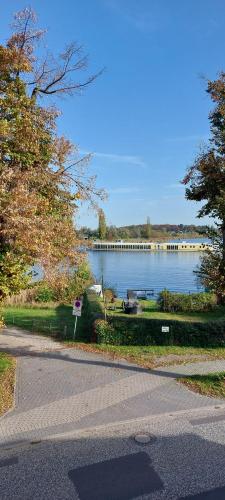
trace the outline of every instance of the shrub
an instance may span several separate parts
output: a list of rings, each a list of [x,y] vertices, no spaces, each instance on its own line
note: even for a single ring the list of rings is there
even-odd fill
[[[104,292],[104,301],[106,309],[108,307],[110,307],[108,306],[114,302],[114,295],[111,289],[105,289]]]
[[[88,290],[84,295],[84,301],[82,311],[83,322],[84,322],[86,341],[97,342],[97,333],[95,329],[95,320],[103,318],[103,311],[100,299],[96,294]]]
[[[38,284],[36,291],[35,297],[35,301],[40,302],[51,302],[55,300],[55,295],[54,290],[50,288],[45,282]]]
[[[74,271],[71,275],[67,276],[66,283],[64,287],[63,287],[61,291],[59,289],[58,297],[59,295],[59,300],[68,302],[72,302],[74,299],[76,297],[84,294],[85,290],[93,283],[93,277],[90,268],[86,260],[79,265],[78,269]]]
[[[97,341],[98,343],[111,344],[115,344],[115,331],[112,325],[111,325],[106,321],[102,319],[97,319],[94,323],[94,329],[96,333]]]
[[[216,307],[216,296],[212,293],[197,293],[189,294],[173,293],[165,289],[159,294],[158,303],[160,310],[166,312],[193,312],[210,311]]]
[[[188,322],[184,321],[136,317],[123,316],[119,317],[115,315],[108,316],[108,321],[103,320],[103,313],[101,301],[95,294],[86,294],[87,304],[86,314],[87,320],[87,326],[85,330],[89,339],[92,331],[91,340],[95,342],[116,345],[138,345],[142,346],[151,345],[174,345],[204,347],[225,347],[225,319],[218,320],[204,323],[200,322]],[[169,326],[169,332],[162,332],[162,326]]]
[[[210,347],[214,347],[218,346],[225,347],[225,320],[219,320],[212,322],[203,323],[197,322],[190,322],[170,320],[162,320],[143,318],[119,318],[112,315],[98,330],[97,339],[98,343],[105,343],[117,345],[138,345],[142,346],[149,345],[178,345],[183,346]],[[169,332],[162,332],[162,326],[169,326]]]
[[[104,298],[106,302],[110,302],[114,297],[113,291],[110,289],[105,289],[104,292]]]

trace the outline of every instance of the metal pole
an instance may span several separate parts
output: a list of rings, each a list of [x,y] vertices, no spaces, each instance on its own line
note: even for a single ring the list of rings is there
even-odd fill
[[[77,325],[77,316],[75,316],[74,332],[73,335],[73,340],[75,340],[76,329]]]

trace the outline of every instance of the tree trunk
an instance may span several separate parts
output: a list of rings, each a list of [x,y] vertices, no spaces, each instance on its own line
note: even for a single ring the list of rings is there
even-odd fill
[[[221,224],[222,242],[222,254],[220,263],[219,268],[220,275],[224,278],[224,283],[225,281],[225,222],[224,220],[222,226]],[[217,293],[217,304],[220,305],[224,305],[225,303],[225,291],[224,289],[224,293]]]
[[[224,222],[221,229],[222,229],[222,262],[225,269],[225,222]]]
[[[217,293],[216,296],[216,301],[218,306],[223,305],[224,305],[225,301],[225,299],[223,295],[219,293]]]

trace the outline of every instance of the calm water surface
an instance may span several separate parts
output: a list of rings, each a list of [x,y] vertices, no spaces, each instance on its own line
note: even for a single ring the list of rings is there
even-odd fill
[[[96,279],[100,281],[102,274],[107,285],[115,286],[120,297],[124,297],[128,288],[140,289],[147,288],[154,289],[155,294],[164,288],[167,288],[172,291],[189,292],[195,292],[201,290],[193,270],[199,265],[201,252],[167,252],[163,251],[154,253],[148,252],[121,252],[99,251],[90,251],[88,255],[92,271]]]

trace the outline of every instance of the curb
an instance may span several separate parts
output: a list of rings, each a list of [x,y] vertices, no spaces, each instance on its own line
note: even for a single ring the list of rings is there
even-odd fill
[[[4,414],[0,416],[0,421],[2,420],[15,410],[18,406],[19,397],[18,392],[18,384],[20,376],[20,363],[19,358],[15,358],[16,364],[16,366],[14,378],[14,382],[13,399],[13,403],[11,408],[7,410]]]

